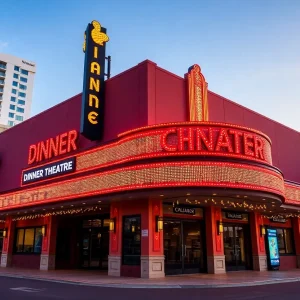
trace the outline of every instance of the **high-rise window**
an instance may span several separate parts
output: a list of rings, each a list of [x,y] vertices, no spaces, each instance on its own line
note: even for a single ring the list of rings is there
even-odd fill
[[[16,120],[19,121],[23,121],[23,116],[16,115]]]
[[[14,122],[12,121],[8,121],[8,125],[10,126],[14,126]]]
[[[24,108],[17,107],[17,112],[25,113],[24,112]]]
[[[11,100],[12,102],[16,102],[16,97],[13,97],[12,95]]]
[[[9,112],[9,118],[14,118],[14,113]]]
[[[13,74],[13,78],[18,79],[19,77],[19,75],[15,73]]]
[[[19,88],[23,90],[27,90],[27,86],[25,85],[20,84],[19,87]]]
[[[20,99],[18,99],[18,104],[23,105],[25,105],[25,101]]]
[[[20,77],[20,81],[27,83],[28,79],[24,77]]]
[[[15,87],[19,86],[18,85],[18,82],[14,81],[13,81],[12,85]]]
[[[8,107],[12,110],[15,110],[15,105],[10,104],[10,107]]]
[[[25,98],[26,96],[26,94],[22,92],[19,92],[18,96],[19,95],[21,97]]]
[[[12,94],[17,94],[17,90],[16,89],[12,89]]]
[[[16,66],[14,68],[15,71],[19,71],[20,69],[20,67]]]
[[[22,69],[21,72],[21,74],[26,75],[28,75],[28,71]]]

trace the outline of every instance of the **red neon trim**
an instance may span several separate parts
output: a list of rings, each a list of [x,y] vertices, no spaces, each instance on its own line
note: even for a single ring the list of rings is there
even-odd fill
[[[189,126],[193,125],[202,126],[209,126],[220,127],[235,128],[243,130],[250,132],[255,133],[264,137],[265,138],[272,144],[271,140],[267,135],[260,131],[255,129],[243,126],[233,124],[229,123],[211,122],[204,121],[198,122],[200,121],[190,121],[188,122],[176,122],[166,123],[151,125],[146,126],[134,129],[118,134],[118,137],[123,137],[123,136],[138,132],[145,131],[151,129],[161,128],[168,127],[177,126],[175,127],[182,126]]]
[[[165,157],[192,156],[200,156],[223,157],[229,157],[247,160],[272,165],[269,161],[256,158],[256,157],[233,153],[219,152],[202,151],[182,152],[163,152],[163,148],[161,152],[151,153],[132,156],[119,160],[107,162],[107,163],[96,165],[92,167],[88,167],[83,169],[77,170],[71,174],[68,174],[55,177],[58,178],[63,178],[89,171],[101,168],[112,166],[123,163],[130,162],[142,159],[148,159],[161,157]],[[118,146],[135,139],[150,136],[160,135],[161,139],[166,134],[166,130],[159,130],[153,131],[140,133],[124,138],[123,138],[118,141],[108,145],[102,146],[72,155],[70,155],[51,161],[22,170],[20,185],[21,187],[34,185],[52,180],[54,179],[50,178],[31,183],[26,184],[22,185],[22,180],[24,172],[35,168],[44,166],[50,163],[54,163],[70,157],[75,157],[78,159],[83,156],[93,153],[98,152]],[[170,128],[167,132],[173,132],[176,128]],[[202,122],[199,124],[206,123],[210,123],[208,122]],[[192,122],[198,124],[200,122]],[[183,148],[182,144],[180,147]]]
[[[241,183],[236,184],[230,183],[208,182],[202,184],[198,182],[162,182],[164,183],[140,184],[135,184],[128,186],[123,186],[114,188],[104,189],[100,191],[90,192],[79,194],[74,194],[66,196],[32,202],[28,204],[24,204],[17,206],[18,207],[28,206],[28,205],[53,202],[61,200],[97,195],[105,194],[109,193],[144,188],[174,187],[189,186],[195,186],[202,187],[200,186],[215,187],[225,187],[266,191],[278,194],[284,197],[284,193],[279,189],[275,189],[251,184],[249,185]],[[281,175],[275,171],[267,170],[263,168],[255,166],[250,166],[236,163],[204,162],[176,162],[171,163],[161,163],[147,164],[128,167],[96,174],[89,175],[81,178],[77,178],[66,180],[63,184],[82,180],[111,174],[133,170],[145,169],[162,167],[181,166],[214,166],[238,168],[252,170],[272,175],[283,181],[283,179]],[[27,190],[26,192],[35,191],[39,192],[42,189],[54,187],[61,185],[61,182],[51,183],[40,188],[32,188]],[[15,194],[21,194],[22,190],[18,192],[5,194],[1,196],[8,197]],[[0,210],[5,210],[10,206],[0,207]],[[1,203],[5,202],[4,198]],[[16,206],[15,205],[9,208],[16,207]]]

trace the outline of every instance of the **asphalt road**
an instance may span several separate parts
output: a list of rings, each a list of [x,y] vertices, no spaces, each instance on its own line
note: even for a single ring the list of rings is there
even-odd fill
[[[82,286],[23,279],[0,277],[0,300],[24,300],[47,299],[85,300],[104,299],[157,300],[180,299],[184,300],[199,299],[224,299],[231,300],[242,299],[246,300],[250,299],[271,300],[293,299],[294,300],[299,299],[300,291],[300,282],[251,287],[233,288],[203,289],[133,289],[111,288],[106,288]]]

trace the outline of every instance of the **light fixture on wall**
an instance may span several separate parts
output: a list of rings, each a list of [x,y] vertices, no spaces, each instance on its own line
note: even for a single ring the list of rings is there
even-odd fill
[[[4,228],[3,233],[3,234],[4,239],[7,235],[7,230],[8,229]]]
[[[163,217],[157,216],[156,217],[156,232],[159,232],[163,230]]]
[[[44,224],[41,229],[42,233],[42,236],[45,237],[46,235],[46,227]]]
[[[136,228],[136,227],[133,223],[131,226],[131,232],[134,233]]]
[[[224,230],[223,223],[221,221],[217,221],[217,233],[218,235],[222,234]]]
[[[109,230],[110,232],[114,232],[115,234],[116,230],[116,225],[115,227],[116,220],[117,219],[113,218],[109,220]]]
[[[262,237],[266,235],[266,229],[264,225],[260,225],[260,233],[261,237]]]

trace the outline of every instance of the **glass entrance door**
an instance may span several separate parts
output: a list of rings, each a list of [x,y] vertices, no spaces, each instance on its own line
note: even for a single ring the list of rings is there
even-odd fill
[[[204,250],[205,248],[203,242],[203,231],[201,222],[197,220],[170,220],[164,220],[164,244],[165,266],[165,271],[167,275],[176,274],[198,273],[199,272],[204,271]]]
[[[92,220],[83,220],[82,239],[82,264],[81,264],[83,268],[93,268],[106,269],[108,265],[109,238],[108,225],[109,223],[102,219],[96,219]]]
[[[226,270],[229,271],[242,270],[249,269],[249,254],[251,250],[250,239],[248,235],[247,227],[240,225],[228,225],[224,224],[224,230],[223,234],[224,240],[224,252],[225,256]]]

